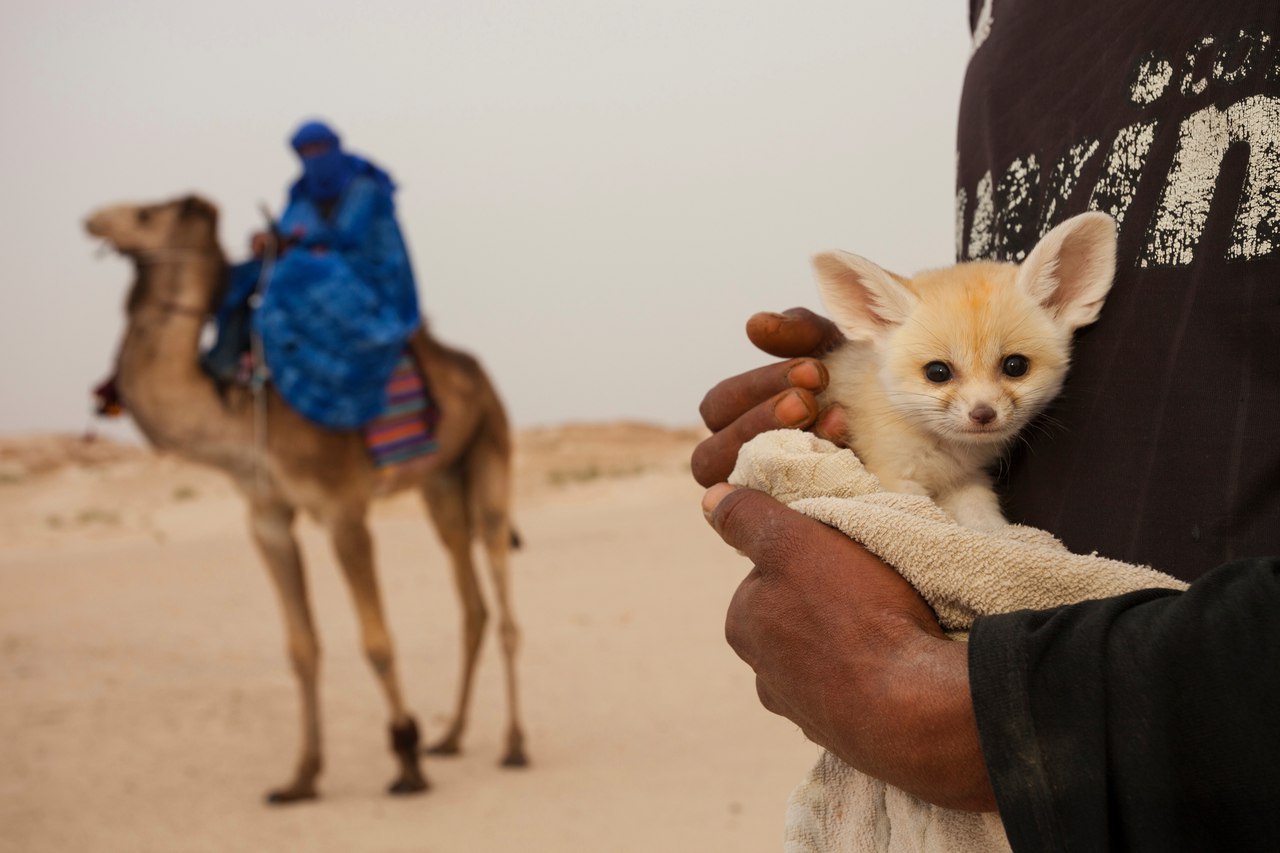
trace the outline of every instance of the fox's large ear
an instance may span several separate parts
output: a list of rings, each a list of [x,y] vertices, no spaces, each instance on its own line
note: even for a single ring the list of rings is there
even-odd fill
[[[872,340],[904,322],[917,302],[917,297],[902,284],[900,279],[865,258],[845,252],[836,251],[815,255],[813,262],[822,299],[835,324],[849,340]]]
[[[1018,272],[1018,284],[1061,323],[1074,330],[1095,322],[1114,278],[1116,262],[1116,227],[1113,219],[1105,213],[1093,212],[1076,216],[1060,224],[1044,236],[1021,265]]]

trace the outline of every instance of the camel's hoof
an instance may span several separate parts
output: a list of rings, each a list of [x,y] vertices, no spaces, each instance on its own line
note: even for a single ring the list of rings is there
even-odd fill
[[[505,768],[525,768],[531,764],[522,750],[510,752],[505,756],[500,765]]]
[[[447,738],[426,749],[425,753],[429,755],[446,757],[459,755],[461,752],[460,743],[455,739]]]
[[[317,799],[319,795],[313,786],[292,785],[288,787],[269,791],[265,799],[269,805],[283,805]]]
[[[396,796],[409,795],[429,790],[430,785],[423,775],[406,774],[402,776],[388,787],[388,793]]]

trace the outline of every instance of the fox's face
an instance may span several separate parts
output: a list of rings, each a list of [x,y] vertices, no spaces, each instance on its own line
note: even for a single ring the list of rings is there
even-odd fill
[[[1006,442],[1046,407],[1060,390],[1067,372],[1073,331],[1096,320],[1114,273],[1115,233],[1113,220],[1104,214],[1092,213],[1071,218],[1045,236],[1023,264],[974,262],[922,274],[911,280],[895,276],[863,258],[843,252],[820,254],[814,261],[825,302],[835,322],[849,339],[869,343],[878,354],[879,380],[894,408],[913,423],[952,443],[989,444]]]
[[[915,423],[948,440],[963,443],[1001,443],[1009,440],[1050,402],[1061,389],[1069,364],[1071,331],[1017,286],[1017,266],[1010,264],[976,263],[918,276],[909,286],[917,301],[904,320],[873,341],[880,355],[881,381],[895,407]]]

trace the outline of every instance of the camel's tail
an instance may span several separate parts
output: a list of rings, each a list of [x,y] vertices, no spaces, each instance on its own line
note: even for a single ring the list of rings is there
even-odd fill
[[[518,532],[512,527],[510,535],[510,546],[512,550],[518,550],[522,548],[523,542]]]

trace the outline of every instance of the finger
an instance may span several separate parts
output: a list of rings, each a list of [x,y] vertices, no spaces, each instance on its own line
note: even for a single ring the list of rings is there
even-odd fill
[[[822,410],[818,415],[813,426],[813,433],[817,436],[832,442],[842,447],[850,446],[848,412],[842,407],[836,403]]]
[[[724,428],[714,433],[696,446],[691,459],[691,470],[696,481],[705,487],[727,480],[736,463],[738,452],[743,444],[763,432],[784,428],[804,429],[813,423],[819,412],[817,400],[811,393],[802,389],[792,389],[783,392],[750,410]]]
[[[793,308],[781,313],[765,312],[754,314],[747,322],[747,335],[754,345],[769,354],[784,358],[804,356],[819,357],[828,353],[844,341],[844,337],[830,320],[804,308]]]
[[[703,399],[699,411],[704,423],[710,430],[720,430],[732,423],[755,406],[789,388],[799,388],[816,394],[825,389],[829,378],[826,367],[816,359],[798,358],[790,361],[768,365],[727,379],[717,384]]]

